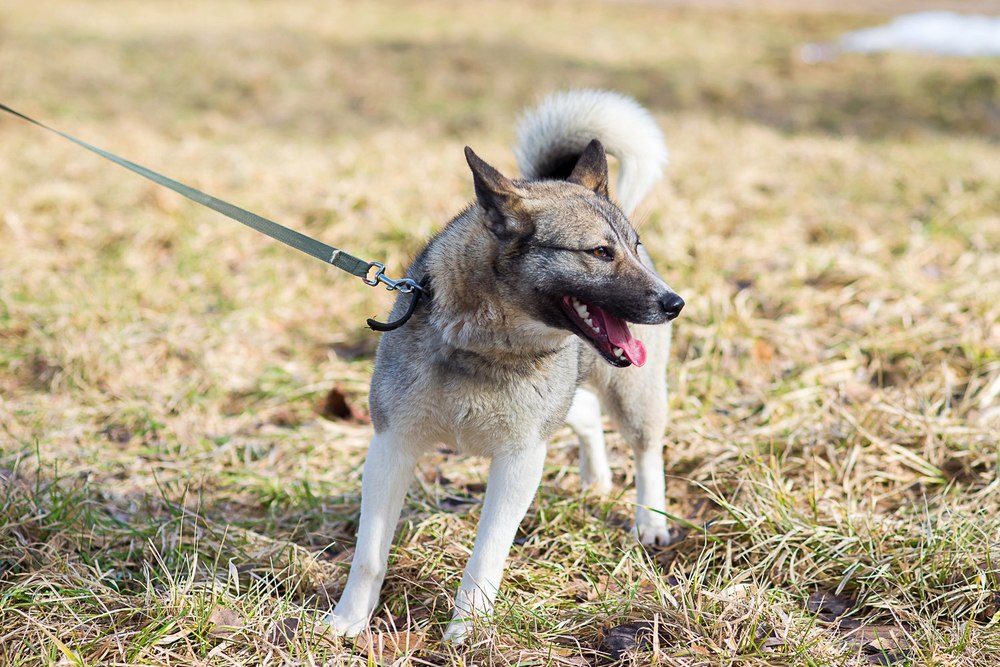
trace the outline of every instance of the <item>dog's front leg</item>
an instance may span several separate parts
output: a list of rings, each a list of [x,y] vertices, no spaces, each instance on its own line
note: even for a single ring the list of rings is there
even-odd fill
[[[356,549],[345,589],[335,609],[325,619],[337,633],[353,637],[366,628],[371,614],[376,606],[380,589],[385,575],[388,555],[407,489],[412,479],[417,457],[407,449],[403,440],[393,433],[386,432],[374,434],[363,469],[361,509]]]
[[[635,457],[635,472],[637,507],[636,511],[635,534],[640,543],[647,546],[658,545],[662,546],[670,544],[673,537],[667,522],[666,512],[664,463],[663,458],[663,444],[659,437],[646,437],[633,442]]]
[[[546,451],[545,442],[539,442],[515,451],[496,455],[491,464],[484,504],[472,555],[467,565],[456,598],[456,605],[453,618],[444,635],[446,641],[461,642],[472,627],[473,620],[490,615],[498,591],[507,558],[518,527],[528,509],[540,483]]]

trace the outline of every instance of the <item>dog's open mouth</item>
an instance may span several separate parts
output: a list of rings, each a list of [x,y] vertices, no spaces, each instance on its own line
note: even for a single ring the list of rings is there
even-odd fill
[[[626,322],[607,313],[599,307],[566,295],[561,301],[561,305],[571,321],[576,325],[583,337],[595,347],[610,364],[624,368],[630,365],[641,366],[645,363],[647,355],[645,347],[642,342],[631,335]]]

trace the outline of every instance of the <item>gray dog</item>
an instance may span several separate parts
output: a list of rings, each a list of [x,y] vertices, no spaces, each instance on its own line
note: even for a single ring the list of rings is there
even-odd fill
[[[649,114],[630,98],[604,91],[582,90],[551,96],[521,122],[517,152],[524,180],[510,180],[466,148],[466,157],[473,175],[476,200],[431,240],[406,273],[425,286],[426,294],[405,326],[382,335],[369,394],[374,433],[363,472],[361,512],[356,551],[344,593],[327,620],[338,633],[354,636],[365,628],[376,605],[403,500],[421,454],[440,442],[492,460],[475,546],[457,593],[454,615],[444,638],[461,642],[475,618],[491,613],[514,535],[540,483],[548,440],[562,423],[569,423],[580,439],[581,478],[585,486],[606,493],[611,486],[600,416],[603,405],[635,452],[637,489],[636,534],[642,544],[666,544],[671,538],[666,519],[662,438],[666,423],[666,373],[672,321],[685,303],[658,275],[627,216],[659,178],[668,156],[662,135]],[[606,149],[620,161],[617,205],[609,199]],[[395,304],[393,319],[406,311],[406,296]],[[634,337],[627,323],[661,326],[634,326],[646,343]]]

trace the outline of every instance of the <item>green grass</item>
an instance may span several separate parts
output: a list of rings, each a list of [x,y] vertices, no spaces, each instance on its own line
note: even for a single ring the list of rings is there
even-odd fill
[[[389,267],[392,275],[472,196],[463,145],[510,172],[516,114],[544,94],[569,85],[608,87],[632,94],[653,110],[671,145],[670,173],[637,216],[646,245],[688,305],[677,325],[671,374],[668,509],[688,537],[674,547],[646,553],[629,536],[632,473],[627,446],[608,434],[619,493],[607,499],[580,496],[572,438],[564,431],[553,443],[539,495],[521,526],[494,619],[463,649],[438,642],[475,533],[486,463],[441,452],[425,458],[410,492],[371,635],[355,644],[328,636],[317,619],[339,596],[353,549],[368,425],[322,417],[325,396],[335,386],[363,409],[375,342],[363,319],[389,311],[389,297],[160,189],[20,121],[0,118],[0,424],[0,665],[589,664],[614,627],[641,622],[648,639],[631,659],[636,665],[988,665],[1000,660],[1000,508],[997,470],[1000,424],[1000,132],[996,61],[890,55],[802,65],[795,49],[884,18],[771,2],[766,9],[701,9],[682,3],[173,3],[170,13],[153,4],[16,1],[0,8],[0,100],[82,138]],[[824,608],[817,593],[852,601],[844,616]]]

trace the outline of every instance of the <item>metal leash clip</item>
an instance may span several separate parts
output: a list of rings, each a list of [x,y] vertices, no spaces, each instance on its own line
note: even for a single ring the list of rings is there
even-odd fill
[[[394,330],[405,324],[413,314],[423,290],[420,284],[409,278],[394,280],[385,275],[385,265],[380,262],[369,262],[369,274],[374,267],[378,269],[373,278],[369,278],[367,274],[361,278],[364,283],[374,287],[381,283],[385,285],[388,291],[398,291],[404,294],[412,294],[408,308],[401,317],[396,320],[388,322],[380,322],[371,318],[367,319],[368,326],[373,330],[385,332]]]
[[[396,280],[392,279],[385,275],[385,265],[380,262],[369,262],[369,274],[371,269],[377,267],[378,270],[374,277],[370,279],[366,276],[362,277],[363,282],[370,286],[375,286],[380,283],[385,284],[388,291],[397,290],[405,294],[409,294],[415,290],[421,290],[420,285],[414,280],[407,278]]]

